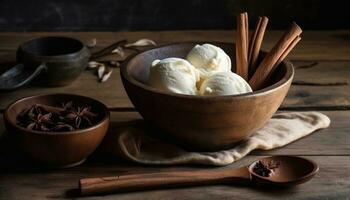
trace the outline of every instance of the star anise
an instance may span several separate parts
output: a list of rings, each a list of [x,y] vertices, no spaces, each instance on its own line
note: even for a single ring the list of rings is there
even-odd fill
[[[91,126],[95,123],[97,114],[92,113],[90,106],[74,107],[72,101],[62,104],[62,107],[58,107],[40,104],[35,104],[19,113],[17,117],[17,124],[30,130],[47,131],[63,132],[64,131],[72,131],[76,129],[85,128]]]
[[[259,161],[254,165],[253,170],[256,173],[260,175],[265,177],[269,177],[271,173],[272,173],[275,168],[278,168],[279,164],[280,163],[272,160],[266,163]]]
[[[92,120],[93,118],[97,116],[97,115],[91,112],[91,107],[77,107],[77,109],[74,108],[70,106],[67,110],[67,114],[63,117],[69,121],[74,122],[75,129],[76,128],[82,128],[86,127],[91,126],[93,125]]]
[[[36,116],[31,118],[26,126],[27,129],[33,130],[48,131],[50,130],[49,126],[51,126],[53,124],[51,120],[52,115],[51,113],[43,114],[40,113]]]

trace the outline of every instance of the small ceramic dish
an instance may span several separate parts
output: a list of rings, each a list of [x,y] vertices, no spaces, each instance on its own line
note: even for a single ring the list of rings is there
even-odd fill
[[[109,126],[109,112],[106,106],[100,102],[91,98],[83,96],[70,94],[46,94],[42,95],[37,95],[23,98],[14,102],[8,106],[4,114],[4,120],[7,132],[13,140],[18,148],[24,153],[35,160],[47,166],[54,167],[69,167],[77,165],[81,163],[98,147],[105,135]],[[51,106],[55,106],[71,101],[80,106],[91,106],[91,111],[97,114],[97,121],[93,126],[86,128],[63,132],[50,132],[30,130],[20,126],[17,123],[17,117],[19,113],[35,104],[42,104]]]

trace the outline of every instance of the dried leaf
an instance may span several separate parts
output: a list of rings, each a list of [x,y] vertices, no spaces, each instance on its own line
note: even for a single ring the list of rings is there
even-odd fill
[[[133,43],[129,43],[123,46],[128,47],[134,47],[149,46],[156,46],[156,44],[153,40],[147,39],[141,39]]]
[[[95,69],[93,68],[99,67],[104,64],[94,61],[90,61],[88,64],[88,68]]]
[[[102,78],[101,77],[101,82],[103,82],[107,81],[110,77],[112,73],[113,70],[111,68],[108,73],[104,74]]]
[[[106,69],[105,65],[103,65],[99,67],[98,70],[98,78],[101,79],[102,78],[104,74]]]
[[[90,48],[92,48],[96,46],[97,44],[97,39],[95,38],[92,39],[86,42],[86,46]]]
[[[122,47],[118,47],[116,48],[110,53],[117,54],[121,57],[124,57],[125,54],[123,48]]]
[[[116,49],[117,47],[122,46],[128,42],[125,40],[120,40],[122,41],[118,41],[105,48],[104,48],[101,50],[92,54],[91,58],[94,59],[110,54],[112,50]]]
[[[110,61],[109,64],[113,67],[120,67],[120,62],[116,61]]]

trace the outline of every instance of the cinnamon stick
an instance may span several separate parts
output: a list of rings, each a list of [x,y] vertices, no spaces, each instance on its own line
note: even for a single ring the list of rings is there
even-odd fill
[[[252,76],[254,73],[256,69],[257,65],[257,61],[259,54],[261,46],[264,36],[265,32],[268,22],[268,18],[264,16],[263,17],[259,17],[256,27],[251,39],[249,46],[248,62],[249,70],[249,74]]]
[[[255,41],[256,41],[258,32],[259,32],[259,29],[261,25],[262,19],[262,17],[259,17],[255,27],[255,29],[251,37],[249,45],[249,50],[248,59],[249,63],[251,63],[252,57],[252,53]]]
[[[244,14],[245,27],[246,39],[247,51],[248,53],[249,45],[249,25],[248,14],[246,11]],[[250,57],[247,57],[247,61],[248,59]]]
[[[249,79],[249,83],[253,90],[255,90],[259,89],[263,87],[267,80],[268,75],[273,71],[276,66],[276,64],[284,54],[296,38],[300,35],[302,31],[300,27],[295,23],[293,22],[287,31],[272,49],[266,56],[260,64],[250,80]]]
[[[238,15],[237,20],[237,27],[236,48],[236,73],[246,80],[248,80],[248,42],[247,23],[248,25],[247,18],[247,13],[242,13]]]
[[[274,67],[277,67],[287,56],[296,45],[301,39],[301,37],[299,36],[295,38],[292,42],[283,53],[280,57],[276,63]]]
[[[269,74],[266,79],[267,80],[269,80],[273,73],[274,73],[273,69],[274,71],[280,63],[286,58],[291,51],[301,39],[301,37],[299,36],[297,37],[296,37],[283,53],[275,64],[272,71]]]

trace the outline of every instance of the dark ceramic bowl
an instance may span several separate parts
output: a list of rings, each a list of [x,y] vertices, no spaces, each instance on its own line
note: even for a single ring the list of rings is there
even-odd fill
[[[14,90],[28,84],[34,80],[46,86],[62,86],[67,85],[77,79],[87,66],[91,54],[85,45],[79,40],[72,38],[55,36],[57,37],[41,37],[30,40],[20,45],[17,51],[17,64],[0,75],[0,91],[7,91]]]
[[[24,64],[25,68],[31,68],[36,69],[40,66],[44,66],[42,71],[38,80],[42,81],[45,86],[62,86],[67,85],[77,79],[86,68],[91,54],[87,47],[79,40],[72,38],[55,36],[57,37],[43,37],[30,40],[20,45],[17,51],[17,61]]]
[[[4,120],[7,131],[20,150],[27,155],[37,161],[51,167],[68,167],[77,165],[83,162],[98,146],[106,134],[109,124],[109,112],[105,105],[98,101],[88,97],[70,94],[46,94],[27,97],[16,101],[8,106],[4,114]],[[72,101],[80,106],[88,106],[90,105],[93,112],[98,114],[98,122],[93,126],[88,128],[65,132],[49,132],[29,130],[18,125],[17,126],[16,118],[20,112],[34,104],[57,105],[61,105],[62,102],[68,102]]]
[[[121,76],[126,91],[130,99],[136,108],[147,122],[161,131],[154,131],[159,136],[184,147],[191,150],[208,151],[226,149],[231,147],[249,136],[255,131],[259,129],[271,118],[283,101],[290,87],[293,78],[294,72],[292,64],[287,61],[282,62],[270,79],[270,83],[263,89],[250,93],[238,95],[208,97],[184,95],[159,91],[147,85],[151,62],[156,59],[163,59],[169,57],[174,57],[185,58],[187,53],[198,43],[178,43],[159,47],[140,53],[129,60],[121,69]],[[233,65],[232,71],[235,72],[235,45],[228,43],[211,43],[222,48],[231,58]]]

